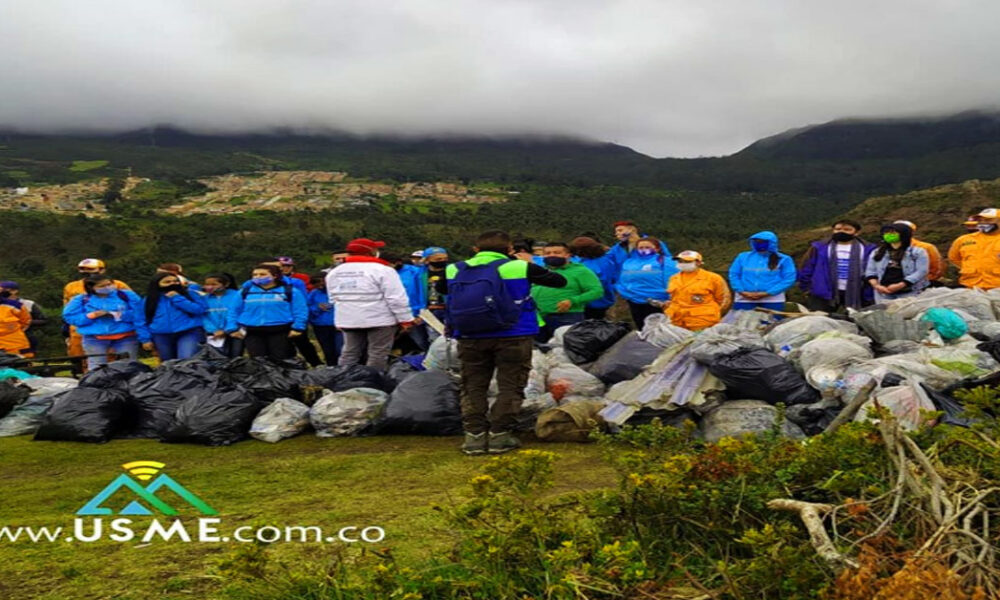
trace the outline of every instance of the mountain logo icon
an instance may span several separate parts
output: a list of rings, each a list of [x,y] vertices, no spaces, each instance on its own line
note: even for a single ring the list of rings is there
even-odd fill
[[[144,516],[153,515],[153,509],[165,515],[172,516],[179,514],[177,510],[156,496],[156,492],[164,488],[173,492],[191,506],[206,515],[217,515],[217,511],[165,473],[159,472],[165,465],[154,461],[136,461],[123,465],[125,470],[146,481],[156,475],[155,479],[145,486],[134,479],[127,473],[122,473],[77,511],[77,516],[103,516],[115,514],[113,510],[101,505],[123,488],[131,492],[136,497],[116,514],[132,516]]]

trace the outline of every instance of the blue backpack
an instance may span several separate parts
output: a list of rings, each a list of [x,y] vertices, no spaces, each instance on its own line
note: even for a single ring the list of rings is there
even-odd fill
[[[522,312],[522,303],[512,298],[508,289],[499,273],[499,267],[510,261],[504,260],[497,260],[486,264],[471,267],[467,262],[456,263],[457,272],[454,278],[448,282],[447,320],[452,329],[460,335],[492,332],[510,329],[518,323]]]

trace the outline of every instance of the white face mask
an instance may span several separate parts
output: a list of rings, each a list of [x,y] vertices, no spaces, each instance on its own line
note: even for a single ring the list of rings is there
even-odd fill
[[[678,269],[682,272],[692,272],[698,269],[698,266],[696,262],[678,262],[677,265]]]
[[[997,229],[997,224],[993,223],[982,223],[977,225],[978,230],[983,233],[990,233]]]

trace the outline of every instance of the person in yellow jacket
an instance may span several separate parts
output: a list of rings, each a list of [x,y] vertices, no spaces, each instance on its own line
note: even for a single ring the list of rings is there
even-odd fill
[[[732,295],[725,280],[717,274],[702,269],[703,259],[700,253],[688,250],[680,253],[675,258],[679,272],[670,278],[667,290],[670,296],[665,312],[673,324],[690,330],[697,331],[713,326],[721,320],[722,314],[732,305]]]
[[[946,273],[947,265],[938,248],[933,244],[911,237],[911,246],[924,249],[927,253],[929,260],[929,269],[927,278],[929,282],[935,282],[941,279]],[[905,225],[910,228],[911,232],[915,235],[917,227],[913,222],[904,220],[898,220],[893,223]]]
[[[30,326],[31,320],[30,311],[24,306],[20,300],[12,299],[9,292],[5,292],[4,295],[0,295],[0,350],[7,353],[18,354],[25,357],[33,357],[25,331]]]
[[[106,273],[106,266],[103,260],[91,258],[85,258],[78,263],[77,269],[82,278],[70,282],[65,285],[63,291],[63,306],[67,305],[72,298],[85,292],[84,282],[90,275]],[[70,326],[67,341],[67,356],[85,356],[82,337],[76,330],[76,327]],[[117,280],[113,280],[114,285],[120,290],[131,290],[129,286],[123,282]]]
[[[951,247],[948,258],[959,269],[959,285],[970,288],[978,288],[986,290],[1000,287],[1000,210],[993,208],[986,208],[978,214],[977,232],[960,236]]]

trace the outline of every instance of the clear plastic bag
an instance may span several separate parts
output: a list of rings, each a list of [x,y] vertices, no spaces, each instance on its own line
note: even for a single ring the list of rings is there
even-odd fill
[[[885,310],[871,310],[853,313],[852,316],[860,328],[877,343],[884,344],[894,341],[903,340],[918,342],[925,338],[932,328],[930,323],[912,320],[907,320],[897,314],[892,314]]]
[[[789,352],[803,345],[823,333],[831,331],[838,331],[858,335],[858,328],[852,323],[821,316],[805,316],[788,319],[775,325],[771,330],[764,335],[764,340],[771,349],[781,355],[785,355]]]
[[[862,406],[855,417],[855,421],[864,421],[869,419],[869,409],[877,404],[889,410],[898,421],[902,429],[910,431],[915,430],[928,422],[921,413],[937,410],[935,406],[916,379],[907,379],[902,385],[878,389],[873,392],[872,398]]]
[[[708,364],[718,356],[732,353],[742,348],[764,348],[765,344],[763,337],[755,331],[751,331],[726,323],[721,323],[697,333],[691,345],[691,356],[700,362]]]
[[[278,398],[260,412],[254,420],[250,430],[250,436],[263,442],[275,443],[302,433],[310,424],[309,414],[311,408],[296,400],[288,398]]]
[[[886,302],[886,311],[891,314],[896,314],[906,319],[913,319],[930,308],[939,307],[960,310],[979,320],[991,320],[995,318],[991,296],[981,290],[964,288],[953,289],[943,288],[932,288],[924,291],[918,295]]]
[[[326,391],[310,409],[309,419],[318,437],[333,437],[358,435],[365,431],[381,413],[389,398],[385,392],[369,388],[355,388],[340,392]]]
[[[642,329],[639,333],[640,339],[657,346],[661,348],[668,348],[690,338],[695,334],[691,331],[671,324],[669,318],[664,314],[653,314],[646,318]]]
[[[605,385],[601,380],[573,364],[569,363],[560,363],[550,369],[547,374],[546,383],[547,390],[557,401],[567,396],[602,397],[605,391]]]
[[[855,335],[838,332],[826,332],[803,345],[789,356],[789,360],[803,373],[808,373],[812,368],[825,366],[838,367],[873,358],[873,354],[869,347],[870,342],[868,338]]]
[[[431,343],[422,365],[429,370],[431,369],[444,371],[459,372],[461,368],[461,364],[458,355],[458,340],[440,336]]]

